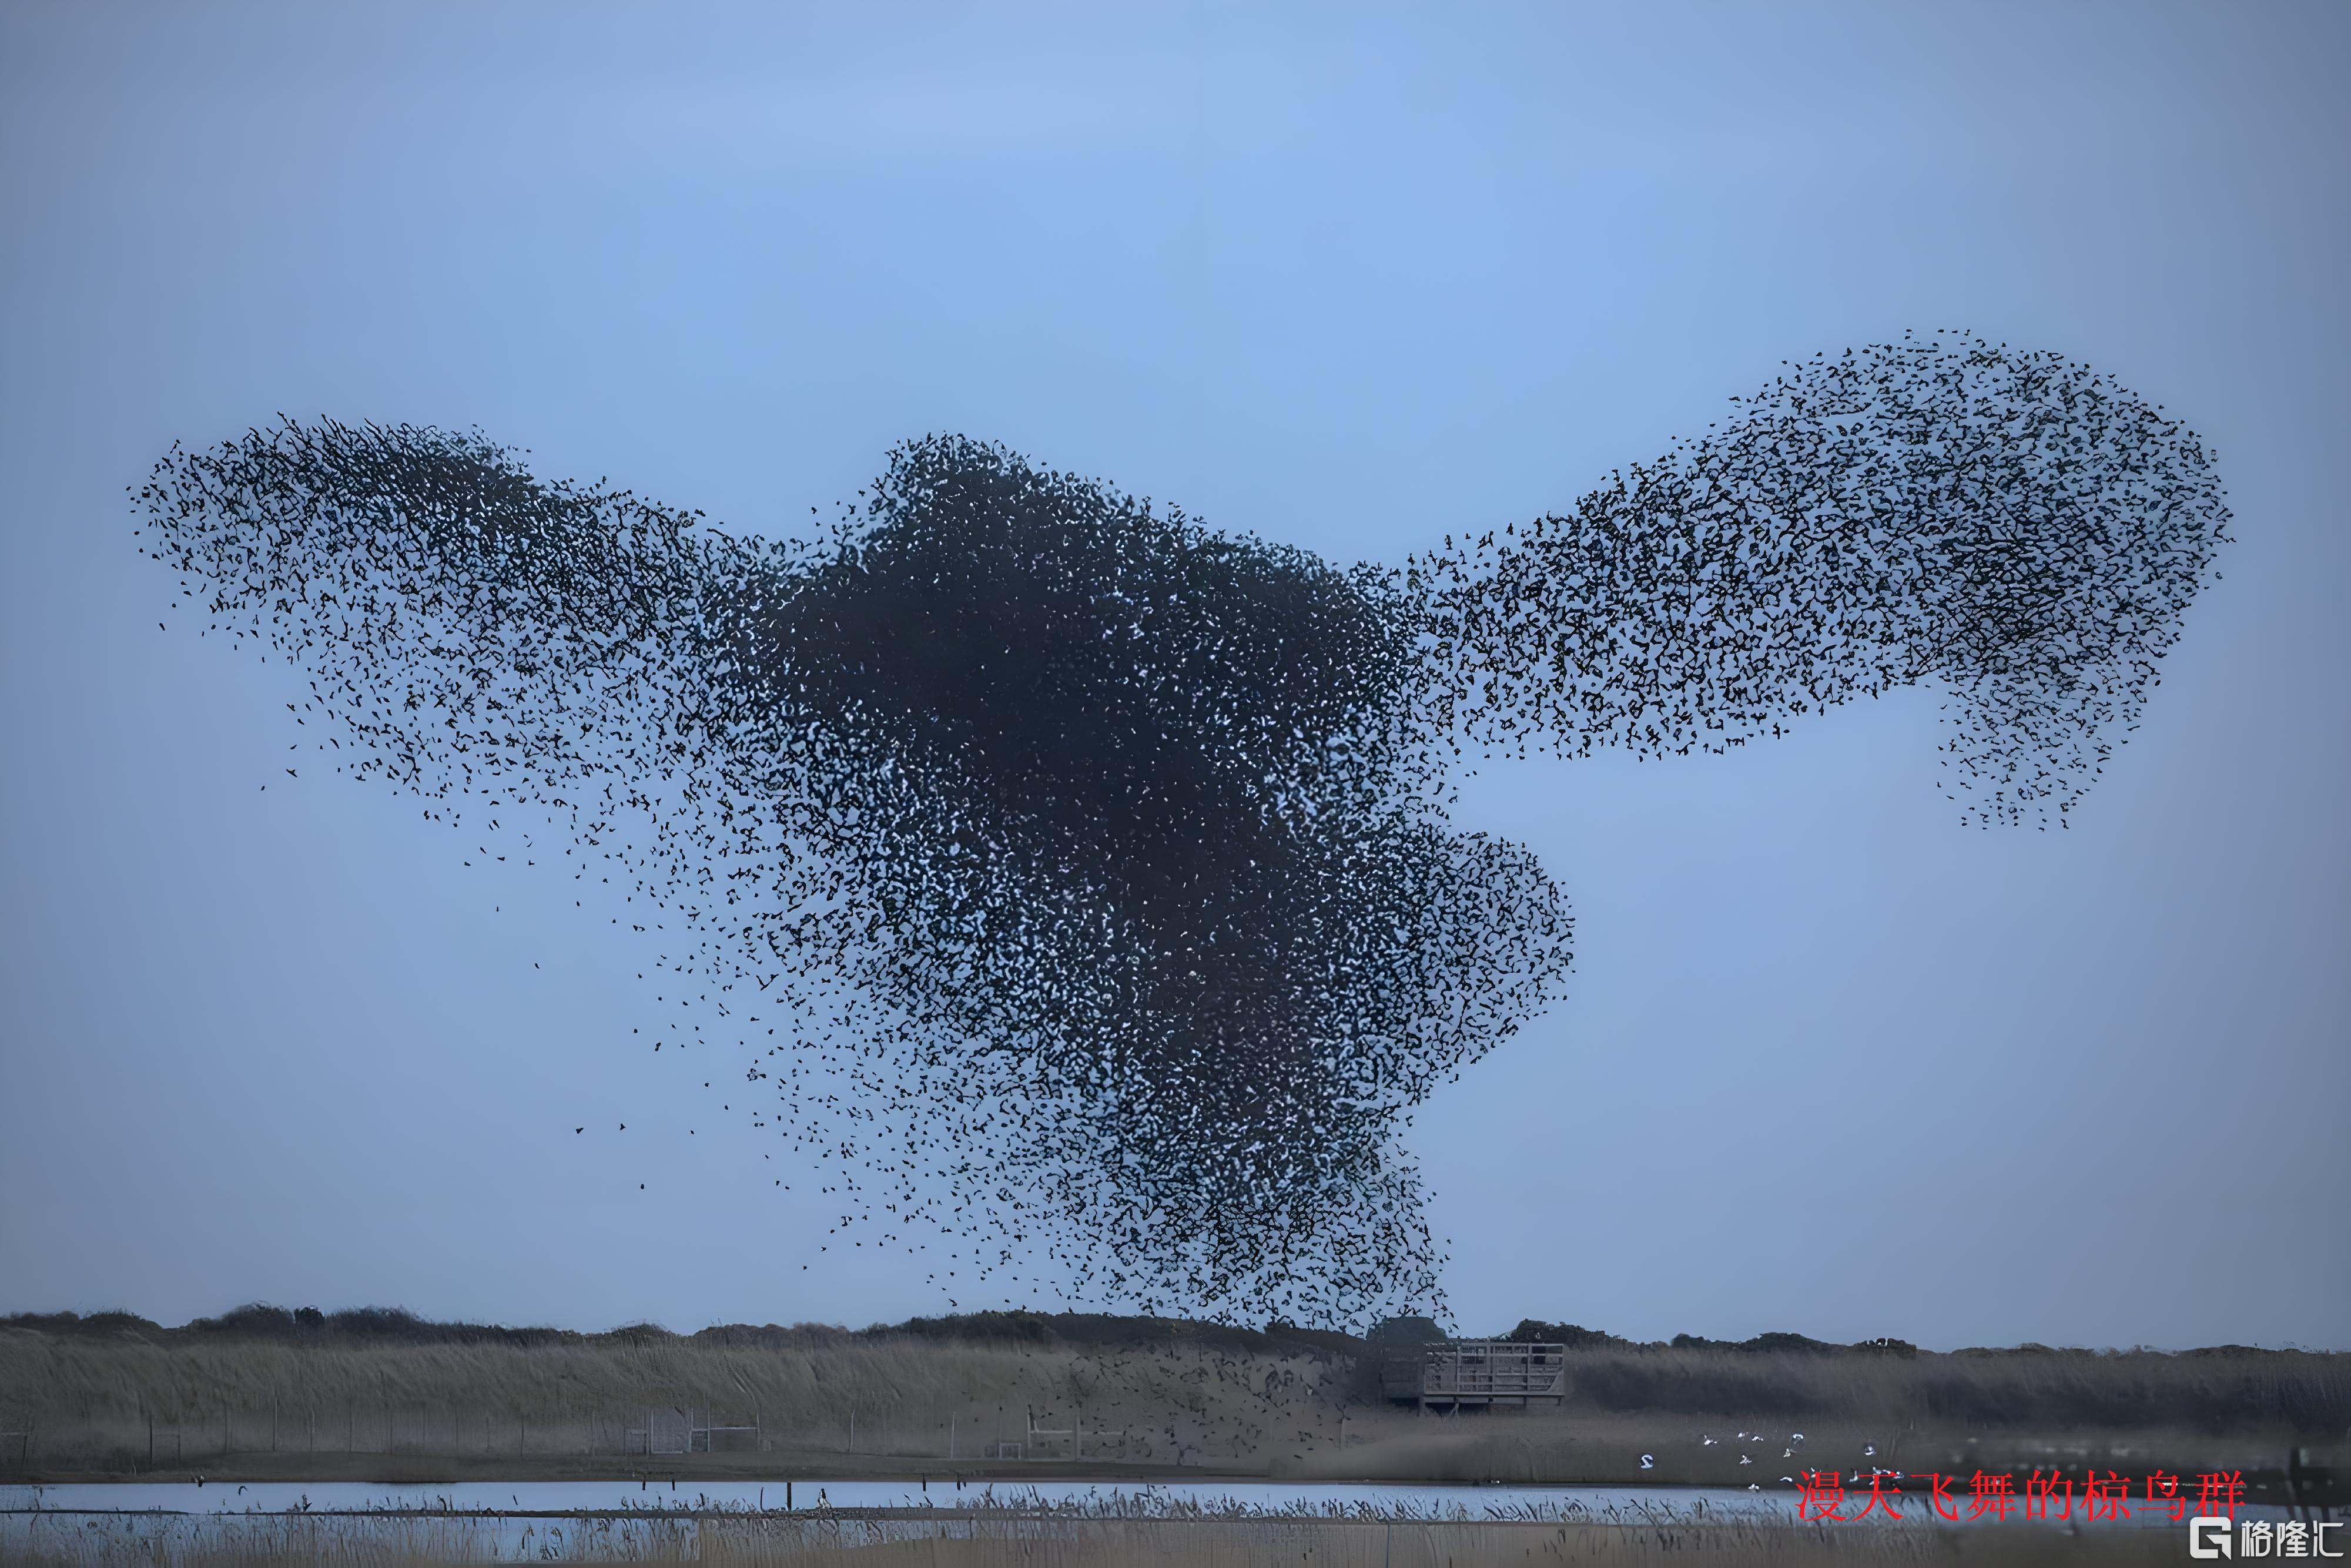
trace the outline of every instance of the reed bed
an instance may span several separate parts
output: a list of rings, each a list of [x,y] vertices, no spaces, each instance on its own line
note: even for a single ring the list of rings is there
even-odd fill
[[[251,1453],[369,1453],[485,1457],[612,1453],[647,1408],[685,1405],[721,1423],[756,1426],[764,1449],[889,1456],[977,1458],[996,1440],[1025,1440],[1029,1421],[1092,1434],[1092,1450],[1146,1462],[1177,1463],[1251,1454],[1268,1436],[1335,1431],[1345,1367],[1305,1354],[1246,1357],[1183,1343],[1100,1351],[847,1337],[769,1348],[722,1346],[669,1338],[590,1344],[309,1346],[266,1343],[110,1343],[0,1330],[0,1427],[37,1432],[37,1452],[51,1465],[107,1457],[147,1463],[151,1422],[166,1435],[154,1462]]]
[[[432,1343],[0,1329],[0,1474],[161,1473],[246,1468],[256,1475],[341,1474],[330,1458],[445,1463],[449,1473],[575,1473],[579,1462],[620,1459],[649,1408],[690,1406],[708,1423],[755,1427],[748,1452],[695,1457],[722,1473],[830,1455],[832,1473],[893,1474],[985,1460],[997,1442],[1026,1442],[1029,1426],[1082,1432],[1086,1460],[1150,1469],[1182,1466],[1286,1477],[1483,1481],[1776,1483],[1806,1463],[1857,1468],[1875,1458],[1917,1469],[2093,1464],[2130,1472],[2220,1464],[2274,1467],[2289,1445],[2339,1448],[2351,1426],[2351,1354],[2232,1349],[2182,1354],[2044,1352],[1887,1354],[1615,1346],[1573,1350],[1565,1407],[1434,1420],[1366,1398],[1365,1363],[1336,1334],[1311,1343],[1174,1325],[1129,1326],[1127,1338],[960,1340],[934,1333],[798,1329],[715,1331],[689,1338],[652,1332]]]
[[[620,1563],[694,1562],[738,1568],[814,1568],[827,1564],[883,1568],[1091,1568],[1096,1564],[1155,1564],[1169,1568],[1444,1568],[1487,1563],[1687,1564],[1694,1568],[1790,1568],[1816,1563],[2043,1565],[2170,1563],[2182,1546],[2173,1531],[2114,1530],[2076,1535],[2044,1528],[1907,1529],[1719,1522],[1692,1524],[1292,1518],[1071,1519],[1009,1517],[904,1520],[789,1518],[538,1521],[522,1534],[470,1520],[322,1516],[214,1521],[55,1522],[15,1540],[12,1560],[47,1568],[277,1568],[308,1563],[337,1568],[528,1561]]]
[[[2351,1423],[2351,1354],[2229,1347],[2178,1353],[2148,1351],[2083,1352],[2030,1346],[2013,1350],[1867,1354],[1624,1346],[1581,1350],[1572,1354],[1576,1401],[1595,1410],[1737,1414],[1776,1422],[1826,1416],[1882,1424],[1982,1427],[2179,1428],[2208,1431],[2277,1427],[2340,1436]]]

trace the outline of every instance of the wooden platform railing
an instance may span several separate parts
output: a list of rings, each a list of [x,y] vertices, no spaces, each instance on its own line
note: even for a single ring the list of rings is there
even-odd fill
[[[1416,1399],[1425,1408],[1436,1405],[1561,1403],[1567,1394],[1566,1346],[1556,1343],[1530,1343],[1508,1341],[1447,1341],[1430,1343],[1392,1356],[1383,1371],[1383,1389],[1391,1399]]]

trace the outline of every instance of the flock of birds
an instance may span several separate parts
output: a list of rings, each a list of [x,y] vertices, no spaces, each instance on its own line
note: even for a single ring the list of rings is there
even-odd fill
[[[1569,969],[1571,923],[1562,892],[1523,847],[1449,825],[1452,780],[1479,756],[1620,746],[1650,757],[1728,748],[1850,698],[1928,681],[1949,693],[1949,778],[1976,820],[2061,821],[2137,714],[2229,523],[2210,457],[2190,431],[2105,378],[2055,356],[1937,335],[1800,362],[1703,436],[1614,477],[1563,514],[1442,545],[1395,568],[1340,568],[1294,548],[1238,537],[960,436],[910,442],[832,526],[792,540],[725,532],[622,489],[537,479],[517,454],[472,433],[289,421],[203,452],[174,447],[137,491],[142,543],[213,627],[293,661],[310,688],[296,716],[340,771],[403,789],[491,857],[491,834],[553,830],[589,902],[653,944],[675,1045],[742,1044],[771,1124],[831,1161],[841,1223],[936,1257],[947,1289],[1001,1275],[1146,1312],[1343,1324],[1436,1308],[1439,1257],[1398,1132],[1417,1103],[1545,1009]]]

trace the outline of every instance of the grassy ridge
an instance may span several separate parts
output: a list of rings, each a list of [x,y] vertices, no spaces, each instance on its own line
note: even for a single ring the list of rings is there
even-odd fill
[[[1772,1481],[1800,1466],[1904,1454],[1911,1464],[2105,1458],[2125,1469],[2242,1456],[2272,1464],[2291,1442],[2334,1444],[2351,1427],[2351,1354],[2225,1348],[2186,1353],[1921,1352],[1888,1342],[1844,1348],[1794,1341],[1637,1345],[1590,1333],[1572,1351],[1566,1407],[1437,1423],[1377,1403],[1374,1346],[1338,1334],[1134,1319],[1006,1313],[864,1329],[733,1325],[680,1336],[643,1324],[602,1334],[425,1322],[401,1313],[299,1314],[258,1308],[171,1330],[121,1315],[0,1320],[0,1471],[168,1470],[272,1455],[256,1475],[349,1455],[434,1459],[528,1474],[538,1460],[615,1459],[648,1408],[688,1404],[718,1422],[757,1426],[756,1453],[709,1457],[728,1466],[825,1455],[873,1473],[982,1457],[988,1443],[1026,1440],[1029,1425],[1088,1433],[1084,1457],[1109,1467],[1207,1466],[1235,1472],[1458,1479]]]

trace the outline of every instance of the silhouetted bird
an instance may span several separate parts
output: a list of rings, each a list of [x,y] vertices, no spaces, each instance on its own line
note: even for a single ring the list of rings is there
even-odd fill
[[[1237,536],[959,436],[910,442],[830,529],[804,541],[718,533],[623,490],[542,481],[483,437],[409,427],[285,423],[203,453],[173,448],[138,493],[157,556],[214,628],[285,655],[308,676],[298,723],[344,772],[416,793],[433,820],[488,833],[553,824],[576,881],[611,889],[684,988],[653,1049],[734,1040],[777,1099],[754,1117],[843,1171],[844,1219],[899,1246],[917,1221],[972,1245],[965,1276],[1057,1274],[1067,1288],[1160,1312],[1351,1323],[1436,1302],[1436,1250],[1397,1130],[1409,1110],[1551,1004],[1567,976],[1571,925],[1562,893],[1526,848],[1450,823],[1457,773],[1481,757],[1618,747],[1647,758],[1726,750],[1836,704],[1925,681],[1948,693],[1947,779],[1977,822],[2063,821],[2133,724],[2227,533],[2211,458],[2181,423],[2082,365],[1957,336],[1905,340],[1797,363],[1698,438],[1616,475],[1562,513],[1452,538],[1391,570],[1338,567],[1294,548]]]

